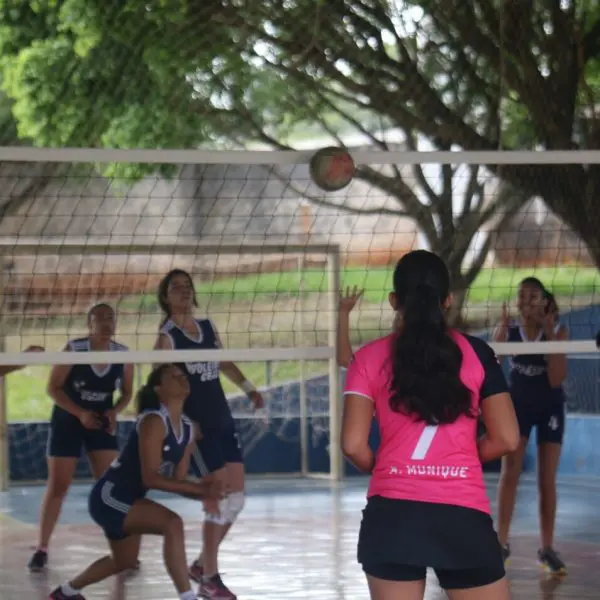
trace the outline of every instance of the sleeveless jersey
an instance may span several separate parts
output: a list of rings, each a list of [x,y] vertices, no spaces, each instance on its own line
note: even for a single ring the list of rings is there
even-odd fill
[[[362,396],[372,400],[380,434],[380,444],[370,482],[368,495],[412,501],[455,505],[490,513],[490,508],[477,447],[477,419],[462,415],[453,423],[436,426],[429,425],[409,415],[393,411],[389,403],[390,398],[392,334],[369,343],[357,351],[348,368],[344,393]],[[463,358],[459,377],[471,392],[474,412],[478,413],[481,400],[507,391],[507,385],[500,365],[492,349],[482,340],[451,331],[451,335],[461,350]]]
[[[86,410],[102,413],[112,408],[114,392],[121,388],[124,370],[124,364],[108,364],[100,372],[94,365],[73,365],[65,382],[63,390],[68,397],[75,403]],[[83,338],[70,341],[67,346],[71,352],[91,352],[90,342],[88,338]],[[109,348],[110,351],[126,351],[127,347],[111,340]],[[60,412],[67,412],[55,405],[54,410]]]
[[[160,416],[165,426],[165,434],[163,442],[160,474],[165,477],[172,477],[178,464],[182,459],[186,448],[193,438],[193,425],[186,417],[182,417],[179,436],[175,433],[168,411],[164,406],[158,410],[154,411],[147,411],[139,415],[136,424],[119,456],[108,469],[103,478],[114,483],[115,486],[124,487],[132,491],[134,495],[141,498],[148,492],[147,488],[143,485],[141,473],[141,463],[139,451],[139,431],[140,425],[144,418],[152,414]]]
[[[562,386],[558,388],[552,388],[548,379],[547,358],[541,354],[534,355],[514,355],[508,358],[509,369],[508,374],[509,384],[513,398],[518,401],[530,404],[541,402],[547,403],[549,401],[560,402],[564,401]],[[507,342],[520,342],[527,341],[527,337],[521,327],[517,323],[509,326]],[[546,341],[546,336],[541,332],[534,341]]]
[[[219,376],[220,367],[218,362],[194,362],[177,364],[187,374],[190,388],[190,393],[184,405],[185,414],[193,421],[197,422],[203,430],[219,429],[233,420]],[[198,337],[194,339],[169,320],[163,325],[160,332],[170,338],[173,349],[215,349],[220,347],[214,327],[209,319],[195,320],[198,327]]]

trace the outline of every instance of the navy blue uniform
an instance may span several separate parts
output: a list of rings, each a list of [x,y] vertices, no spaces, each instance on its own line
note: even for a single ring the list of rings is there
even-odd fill
[[[138,418],[137,423],[119,457],[93,487],[89,499],[89,511],[92,518],[104,531],[107,538],[113,540],[119,540],[127,537],[123,530],[123,524],[131,506],[138,500],[144,498],[149,490],[143,485],[141,474],[141,462],[139,452],[139,427],[145,417],[152,414],[160,416],[165,425],[165,433],[162,451],[161,476],[172,477],[185,452],[186,448],[193,438],[193,425],[186,417],[182,417],[179,436],[175,431],[166,408],[162,406],[160,410],[143,412]]]
[[[94,365],[73,365],[65,382],[63,390],[68,397],[79,406],[87,410],[102,414],[112,408],[114,393],[121,388],[124,374],[124,366],[120,364],[106,365],[101,372]],[[55,404],[51,415],[47,452],[49,457],[67,457],[80,458],[83,447],[88,452],[118,449],[116,435],[104,430],[87,430],[76,417]],[[90,342],[88,338],[71,340],[67,347],[71,352],[90,352]],[[127,347],[116,342],[110,342],[110,351],[126,351]]]
[[[243,459],[241,446],[229,405],[219,378],[219,362],[195,362],[177,365],[187,374],[190,388],[190,393],[183,408],[189,419],[198,423],[202,432],[202,438],[196,442],[197,447],[192,455],[191,466],[194,474],[201,477],[224,467],[226,463],[242,463]],[[173,349],[215,349],[221,347],[214,325],[209,319],[196,320],[198,333],[195,339],[169,320],[161,327],[161,333],[169,337]]]
[[[551,387],[548,378],[547,360],[545,356],[541,355],[516,355],[509,358],[509,386],[519,424],[521,436],[529,438],[532,428],[536,427],[537,444],[550,443],[562,443],[565,426],[565,398],[562,386],[555,388]],[[517,325],[509,326],[507,342],[517,342],[528,341],[521,327]],[[536,341],[546,341],[545,336],[541,333]]]

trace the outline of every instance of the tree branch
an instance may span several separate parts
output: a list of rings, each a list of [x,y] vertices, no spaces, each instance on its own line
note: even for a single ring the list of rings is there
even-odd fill
[[[414,219],[432,245],[436,244],[437,236],[437,230],[430,207],[423,205],[413,190],[406,184],[402,178],[390,177],[370,167],[363,166],[358,168],[356,173],[358,177],[365,180],[378,187],[390,195],[399,199],[406,211],[408,216]]]
[[[348,204],[337,203],[311,193],[305,190],[300,189],[300,187],[291,181],[289,176],[282,173],[276,169],[263,168],[273,175],[287,187],[300,197],[317,206],[334,209],[347,214],[360,215],[385,215],[397,217],[412,217],[407,212],[383,207],[361,208],[349,206]]]
[[[433,206],[438,206],[440,201],[438,196],[429,183],[423,172],[422,166],[417,164],[412,166],[413,175],[420,187],[421,187]],[[418,145],[413,131],[409,130],[405,130],[405,133],[407,145],[410,151],[416,152],[418,149]]]

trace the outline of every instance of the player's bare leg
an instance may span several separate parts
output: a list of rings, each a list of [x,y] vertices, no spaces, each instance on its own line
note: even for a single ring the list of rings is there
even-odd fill
[[[191,569],[195,578],[201,579],[200,592],[201,597],[219,600],[235,600],[236,597],[223,583],[219,574],[218,561],[219,547],[243,508],[245,475],[243,463],[227,463],[224,469],[214,474],[223,478],[229,495],[221,502],[221,514],[216,518],[208,513],[204,525],[204,544],[203,551]],[[202,569],[197,568],[202,564]]]
[[[76,469],[77,459],[69,457],[49,457],[47,461],[48,467],[48,477],[46,489],[43,498],[40,513],[39,535],[37,546],[28,566],[32,572],[39,572],[46,568],[48,557],[48,548],[51,537],[59,518],[65,497],[71,485]]]

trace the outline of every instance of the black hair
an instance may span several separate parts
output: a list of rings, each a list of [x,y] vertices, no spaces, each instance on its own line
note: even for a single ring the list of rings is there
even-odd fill
[[[173,278],[177,276],[183,276],[187,278],[193,291],[193,304],[196,308],[198,306],[195,287],[191,276],[187,271],[176,268],[168,272],[159,283],[157,297],[159,305],[164,314],[164,317],[161,323],[161,326],[165,324],[170,318],[172,314],[167,301],[168,288]]]
[[[537,278],[532,276],[528,276],[521,280],[519,284],[519,287],[524,285],[536,287],[538,289],[543,293],[546,293],[546,289],[543,283]]]
[[[557,317],[559,313],[559,307],[556,300],[554,294],[549,291],[545,289],[544,290],[543,294],[546,301],[545,313],[554,312]]]
[[[439,424],[452,423],[462,415],[476,417],[472,407],[472,393],[459,377],[463,358],[461,349],[449,334],[443,306],[450,293],[450,278],[448,270],[441,258],[435,254],[424,250],[409,252],[398,261],[393,276],[394,293],[401,316],[398,330],[393,337],[392,356],[392,372],[390,406],[393,411],[413,415],[429,424]]]
[[[153,369],[150,373],[144,385],[138,390],[136,397],[136,403],[137,413],[140,414],[145,411],[156,410],[160,409],[161,403],[155,388],[161,384],[164,372],[173,365],[166,363]]]
[[[100,302],[93,305],[88,309],[87,314],[87,324],[89,325],[91,321],[93,315],[98,309],[103,308],[107,308],[112,311],[113,315],[115,314],[115,309],[111,305],[106,302]]]

